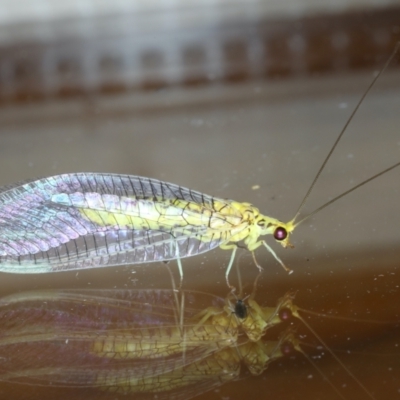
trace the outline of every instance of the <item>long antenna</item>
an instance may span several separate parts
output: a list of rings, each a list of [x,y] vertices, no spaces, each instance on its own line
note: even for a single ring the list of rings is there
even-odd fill
[[[341,198],[357,189],[367,183],[382,175],[391,170],[399,166],[400,166],[400,162],[399,162],[367,179],[346,191],[319,207],[296,223],[294,226],[295,227],[299,225],[320,211],[336,201]]]
[[[326,165],[331,156],[338,144],[351,121],[370,90],[374,85],[377,80],[384,71],[385,71],[397,52],[400,46],[400,42],[398,42],[395,47],[391,55],[383,67],[374,78],[364,93],[361,97],[353,111],[344,126],[317,173],[312,183],[302,201],[294,217],[291,222],[294,224],[314,187]],[[299,222],[302,222],[318,211],[324,208],[346,194],[347,194],[371,180],[379,176],[385,172],[398,166],[400,164],[396,164],[388,169],[363,182],[355,187],[346,192],[327,203],[311,214],[304,218]],[[300,223],[298,223],[293,226],[296,226]]]

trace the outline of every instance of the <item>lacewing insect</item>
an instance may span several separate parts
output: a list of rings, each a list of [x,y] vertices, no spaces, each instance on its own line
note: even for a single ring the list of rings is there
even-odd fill
[[[368,87],[333,145],[293,218],[286,223],[262,214],[251,204],[213,197],[184,187],[153,179],[136,176],[94,173],[72,173],[34,180],[3,187],[0,193],[0,271],[15,273],[42,273],[173,260],[177,260],[182,283],[183,273],[181,259],[203,253],[217,247],[233,251],[225,273],[227,285],[231,287],[228,277],[235,258],[235,253],[240,242],[251,252],[258,270],[262,270],[255,258],[254,251],[263,245],[287,271],[291,272],[261,236],[270,235],[285,248],[292,247],[289,238],[297,226],[324,208],[368,182],[399,166],[399,162],[362,182],[331,200],[298,221],[299,214],[326,164],[363,100],[380,75],[388,66],[398,49],[398,44],[384,67]]]

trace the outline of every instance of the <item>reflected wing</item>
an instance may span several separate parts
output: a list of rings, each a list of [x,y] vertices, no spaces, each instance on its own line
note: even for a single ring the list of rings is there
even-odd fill
[[[179,400],[187,400],[217,388],[223,384],[238,378],[240,371],[240,362],[236,358],[235,349],[229,349],[232,357],[228,359],[218,359],[218,353],[197,361],[189,362],[186,366],[174,369],[168,372],[146,377],[142,377],[140,370],[129,369],[118,371],[90,372],[86,370],[62,369],[39,369],[27,370],[24,375],[8,374],[4,377],[6,382],[28,385],[49,387],[54,393],[54,389],[61,388],[57,398],[62,398],[67,388],[77,388],[85,390],[85,399],[114,399],[115,394],[126,395],[128,399],[134,396],[135,400],[153,399],[166,400],[172,399]],[[81,385],[74,383],[74,377],[79,377],[80,382],[87,378],[86,383]],[[93,398],[86,389],[91,389],[95,394]],[[75,391],[74,399],[81,391]],[[66,377],[70,377],[69,381]]]
[[[175,292],[171,290],[109,290],[105,291],[95,290],[56,290],[23,293],[0,299],[0,381],[52,387],[87,388],[110,392],[159,394],[163,398],[172,393],[176,394],[176,398],[190,398],[192,393],[198,393],[233,377],[232,371],[238,370],[237,352],[225,338],[230,335],[225,325],[218,328],[218,324],[201,325],[189,320],[201,311],[204,303],[222,308],[224,300],[218,297],[192,292],[185,292],[185,298],[192,306],[184,309],[183,327],[176,324],[176,313]],[[229,354],[221,353],[227,349]]]
[[[203,253],[227,241],[227,231],[210,230],[208,215],[214,211],[216,201],[221,209],[230,203],[176,185],[152,179],[126,175],[80,173],[55,176],[5,187],[0,194],[0,270],[15,273],[29,273],[48,272],[169,260]],[[186,218],[189,202],[195,209],[189,212],[201,221],[194,225]]]

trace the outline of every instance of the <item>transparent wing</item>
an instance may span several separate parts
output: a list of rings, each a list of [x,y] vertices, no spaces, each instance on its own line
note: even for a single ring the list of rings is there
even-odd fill
[[[0,271],[19,273],[35,273],[170,260],[200,254],[228,241],[229,233],[225,229],[210,229],[210,219],[217,210],[215,204],[221,209],[229,205],[229,201],[218,199],[172,184],[152,179],[126,175],[81,173],[60,175],[8,186],[0,190]]]
[[[177,322],[176,315],[175,293],[171,290],[50,290],[15,294],[0,300],[0,380],[39,386],[92,388],[123,393],[135,393],[139,392],[158,393],[176,391],[186,393],[187,399],[191,384],[200,384],[211,381],[221,382],[217,377],[228,374],[225,367],[233,362],[235,369],[239,368],[235,349],[229,348],[236,336],[231,336],[231,342],[225,341],[229,334],[225,325],[198,325],[198,320],[192,320],[206,304],[223,309],[224,299],[203,293],[185,292],[185,296],[192,308],[185,308],[182,328]],[[233,358],[223,365],[208,359],[228,347],[233,353]]]
[[[4,381],[12,383],[21,383],[25,385],[42,386],[61,389],[72,388],[89,388],[97,391],[96,399],[102,398],[102,392],[115,393],[122,395],[132,396],[136,399],[165,399],[186,400],[197,396],[202,393],[215,389],[223,384],[238,378],[240,370],[240,361],[236,359],[235,349],[221,350],[221,354],[229,352],[231,357],[227,359],[219,358],[219,352],[195,361],[191,360],[183,367],[177,367],[168,372],[156,373],[152,376],[143,377],[141,369],[128,368],[117,370],[108,369],[103,371],[83,369],[54,368],[25,370],[23,374],[9,373],[4,375]],[[115,399],[105,395],[105,399]],[[85,399],[92,398],[85,395]],[[58,394],[62,396],[63,391]]]

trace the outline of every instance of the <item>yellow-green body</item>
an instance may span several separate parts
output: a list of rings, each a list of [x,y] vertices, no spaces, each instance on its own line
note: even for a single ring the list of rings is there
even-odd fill
[[[201,232],[200,240],[207,242],[212,241],[216,235],[221,235],[224,239],[220,246],[225,249],[233,248],[229,245],[243,241],[248,250],[253,251],[262,244],[258,237],[269,234],[273,234],[277,227],[284,226],[290,233],[294,228],[292,223],[284,223],[276,219],[260,214],[259,210],[249,203],[242,203],[231,200],[213,199],[213,208],[206,205],[177,199],[173,200],[160,199],[144,200],[122,197],[119,202],[113,202],[101,208],[80,208],[80,212],[84,218],[100,226],[108,227],[117,226],[124,226],[130,229],[159,230],[171,230],[178,231],[184,234],[191,235],[195,232]],[[290,246],[289,239],[279,242],[285,247]]]

